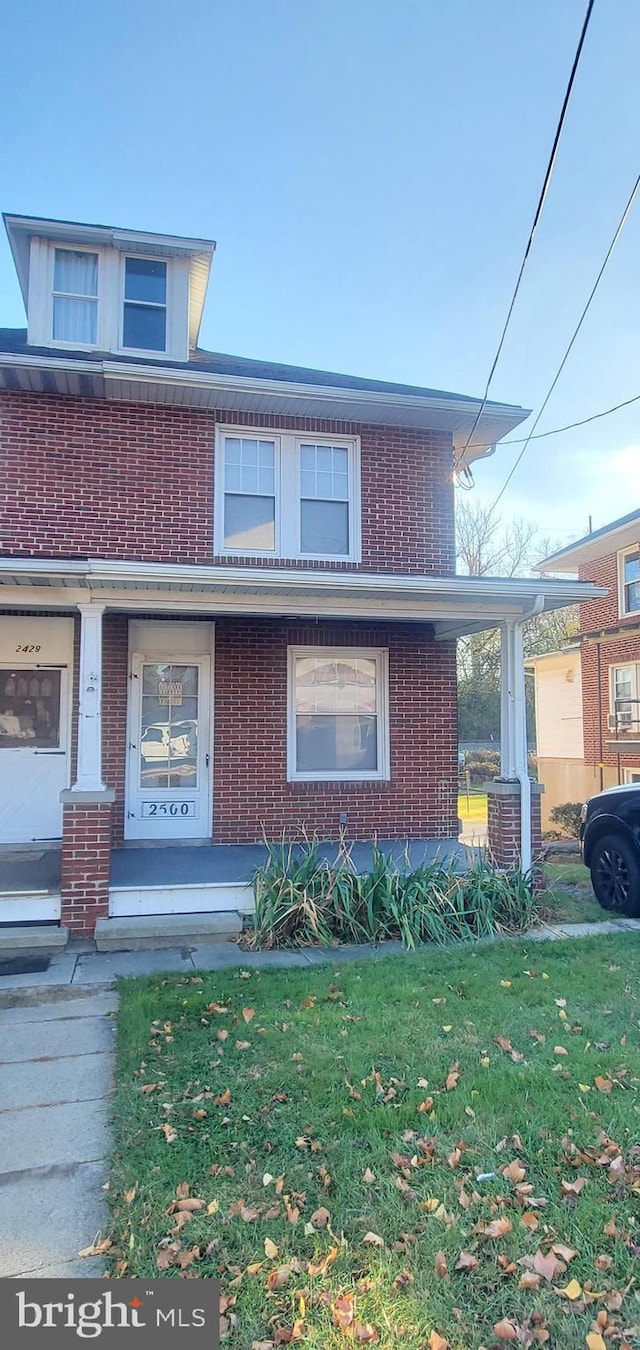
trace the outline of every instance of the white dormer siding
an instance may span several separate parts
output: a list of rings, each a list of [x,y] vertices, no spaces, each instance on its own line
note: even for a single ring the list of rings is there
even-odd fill
[[[111,352],[116,354],[164,356],[169,360],[187,361],[189,353],[189,258],[152,256],[113,247],[84,247],[75,242],[31,237],[28,303],[28,344],[59,349]]]

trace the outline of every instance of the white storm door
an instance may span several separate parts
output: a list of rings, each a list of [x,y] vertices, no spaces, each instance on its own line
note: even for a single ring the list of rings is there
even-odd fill
[[[211,804],[211,748],[210,744],[211,676],[210,658],[185,656],[166,661],[151,660],[141,654],[133,654],[129,720],[129,740],[125,837],[129,839],[207,839],[212,835]]]
[[[61,791],[68,786],[69,764],[69,684],[67,668],[28,663],[28,654],[37,644],[23,644],[27,657],[16,655],[16,664],[0,666],[0,844],[60,840],[62,832]]]

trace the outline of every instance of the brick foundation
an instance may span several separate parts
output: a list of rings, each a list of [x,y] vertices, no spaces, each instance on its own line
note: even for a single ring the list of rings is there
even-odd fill
[[[521,820],[520,783],[516,780],[498,779],[487,785],[488,805],[488,846],[492,860],[497,866],[510,869],[519,867],[521,862],[521,842],[520,838]],[[539,784],[532,783],[531,805],[532,845],[532,856],[534,863],[540,857],[542,841],[541,830],[541,797],[542,789]]]
[[[88,794],[77,794],[80,799],[77,803],[69,800],[72,792],[64,792],[63,797],[63,828],[61,866],[61,922],[76,936],[93,936],[96,920],[108,915],[112,825],[113,793],[104,793],[106,800],[94,801],[81,800]]]

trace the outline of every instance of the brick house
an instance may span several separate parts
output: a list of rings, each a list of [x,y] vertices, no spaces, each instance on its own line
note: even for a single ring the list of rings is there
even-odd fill
[[[250,904],[249,880],[259,840],[307,832],[323,839],[410,841],[415,848],[455,847],[457,758],[455,641],[466,632],[502,625],[505,661],[503,777],[493,814],[496,857],[531,853],[519,634],[525,615],[573,602],[585,589],[572,582],[462,578],[455,575],[453,468],[464,450],[468,463],[520,423],[526,410],[454,394],[215,354],[196,346],[214,248],[210,241],[9,215],[5,222],[27,313],[27,331],[0,330],[0,441],[4,469],[0,578],[0,923],[54,923],[77,933],[112,932],[115,919],[141,924],[145,917],[238,912]],[[464,449],[479,411],[476,444]]]
[[[582,601],[580,608],[580,631],[576,641],[562,653],[551,653],[530,663],[535,670],[538,738],[546,752],[539,756],[539,773],[545,787],[545,821],[552,806],[566,801],[581,802],[596,791],[619,783],[640,781],[640,510],[608,524],[547,558],[540,565],[541,573],[569,573],[602,589],[600,596]],[[563,669],[565,696],[550,696],[555,672]]]

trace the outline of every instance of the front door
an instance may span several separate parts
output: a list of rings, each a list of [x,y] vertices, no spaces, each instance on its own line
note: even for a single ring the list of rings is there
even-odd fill
[[[0,620],[0,844],[58,841],[62,833],[61,791],[69,785],[70,717],[70,670],[73,640],[73,620],[44,617],[3,616]]]
[[[170,661],[159,661],[134,653],[132,660],[125,837],[129,839],[208,839],[212,834],[210,742],[211,673],[210,656],[180,657]]]

